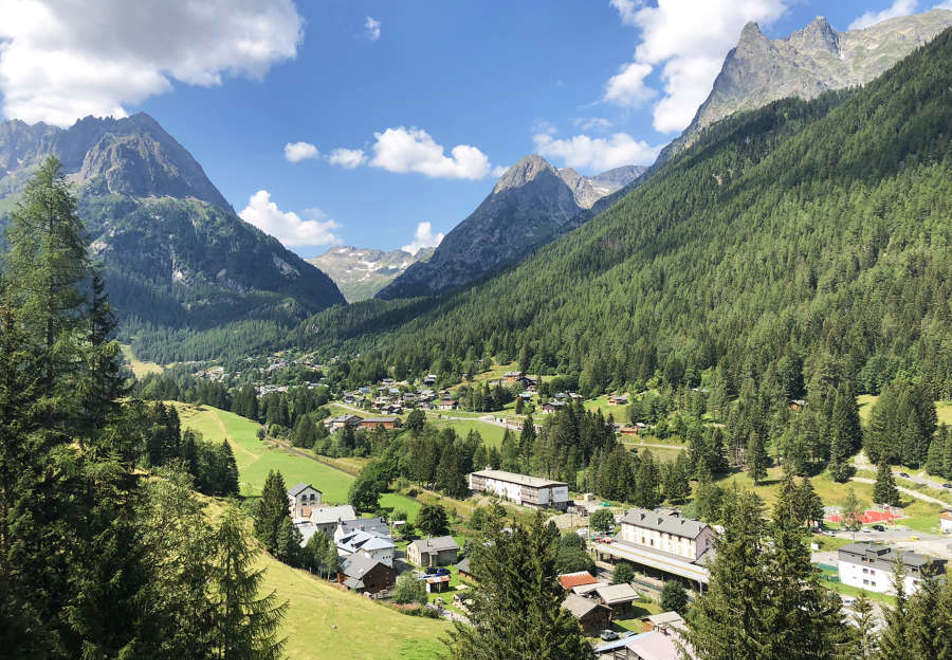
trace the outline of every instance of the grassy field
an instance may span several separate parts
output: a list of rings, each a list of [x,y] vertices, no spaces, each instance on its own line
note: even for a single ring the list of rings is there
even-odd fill
[[[629,422],[627,411],[628,405],[611,405],[608,400],[608,396],[602,396],[595,399],[583,401],[585,409],[591,412],[600,409],[603,416],[607,419],[610,414],[613,418],[614,422],[625,425]]]
[[[440,429],[445,428],[453,428],[457,435],[465,438],[472,429],[478,432],[487,446],[491,446],[500,447],[505,431],[503,427],[491,423],[475,420],[442,420],[432,417],[427,420],[435,427]],[[455,411],[446,414],[455,415]]]
[[[129,366],[136,378],[140,379],[152,374],[162,373],[165,369],[160,365],[153,362],[144,362],[136,359],[132,351],[131,346],[123,344],[121,348],[124,359]]]
[[[861,395],[857,397],[861,422],[864,425],[868,422],[871,410],[878,399],[878,396],[872,395]],[[939,424],[948,424],[952,425],[952,401],[936,401],[937,416]]]
[[[259,496],[269,470],[280,470],[288,487],[300,482],[310,483],[322,491],[325,501],[332,503],[346,502],[349,488],[354,479],[352,475],[323,463],[291,453],[276,446],[270,446],[257,438],[258,424],[241,416],[207,406],[197,406],[175,402],[184,428],[190,428],[200,432],[206,439],[218,441],[227,438],[232,446],[239,472],[241,494],[245,496]],[[401,509],[407,512],[410,520],[414,520],[420,505],[415,500],[398,494],[388,493],[381,497],[381,506]]]

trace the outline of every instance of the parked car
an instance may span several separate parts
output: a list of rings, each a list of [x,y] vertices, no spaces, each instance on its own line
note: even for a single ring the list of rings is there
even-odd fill
[[[910,475],[907,473],[903,472],[899,472],[899,476],[905,478],[910,478]]]
[[[876,525],[872,525],[872,529],[876,531],[883,532],[885,531],[885,527],[883,525],[879,524],[874,524]]]
[[[604,641],[610,641],[617,640],[619,637],[618,633],[613,630],[606,629],[600,632],[599,637]]]
[[[944,488],[952,488],[952,484],[947,483],[943,483],[942,486]]]
[[[450,575],[449,569],[442,567],[428,567],[424,570],[428,576],[437,576],[435,577]]]

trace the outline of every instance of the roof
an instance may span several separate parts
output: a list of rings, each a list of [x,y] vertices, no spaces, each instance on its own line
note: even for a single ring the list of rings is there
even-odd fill
[[[456,568],[457,568],[459,572],[470,574],[471,573],[470,568],[470,560],[468,556],[456,564]]]
[[[394,423],[400,420],[398,417],[369,417],[361,420],[361,423]]]
[[[320,493],[321,491],[307,483],[301,482],[291,487],[287,492],[289,497],[295,497],[305,490],[309,488],[314,490]]]
[[[705,523],[680,516],[662,513],[636,507],[629,510],[622,519],[622,524],[628,524],[695,540],[709,526]]]
[[[410,545],[419,550],[420,554],[427,553],[436,553],[444,551],[459,551],[459,546],[451,536],[442,536],[438,537],[425,539],[414,540]]]
[[[673,634],[666,634],[660,631],[652,631],[629,639],[625,647],[634,653],[638,658],[649,658],[653,660],[679,660],[683,657],[678,643],[679,637]],[[695,656],[688,651],[689,657]]]
[[[848,561],[855,557],[860,557],[890,564],[894,561],[896,554],[894,548],[877,543],[869,542],[856,542],[838,548],[838,559]],[[910,567],[919,567],[935,562],[933,558],[922,554],[911,552],[900,552],[903,564]]]
[[[567,590],[572,589],[577,586],[592,584],[599,582],[589,572],[584,571],[565,574],[559,576],[558,579],[563,588]]]
[[[356,520],[357,516],[352,506],[348,504],[328,507],[323,507],[311,510],[311,515],[310,520],[315,524],[325,524]]]
[[[360,589],[365,588],[365,586],[361,579],[353,578],[353,577],[349,577],[344,580],[343,584],[351,589]]]
[[[578,619],[580,619],[599,607],[604,607],[599,603],[589,598],[582,597],[575,594],[569,594],[560,605]]]
[[[358,518],[350,520],[343,520],[338,523],[338,533],[345,535],[359,530],[364,531],[377,536],[386,537],[390,537],[390,532],[389,528],[382,518],[376,517],[372,518]]]
[[[353,552],[360,550],[369,551],[388,549],[396,547],[390,538],[382,537],[361,530],[357,530],[349,534],[340,537],[336,543],[343,550]]]
[[[647,621],[651,622],[655,627],[684,627],[684,620],[678,612],[673,611],[669,611],[645,617]]]
[[[471,473],[473,476],[482,477],[487,479],[491,479],[537,488],[552,486],[567,486],[567,483],[543,478],[530,476],[501,470],[487,469]]]
[[[638,598],[638,592],[629,584],[625,583],[623,584],[602,586],[595,590],[598,596],[604,600],[606,604],[611,605],[630,602]]]
[[[572,588],[573,593],[582,596],[587,595],[601,587],[608,585],[604,582],[594,582],[596,583],[580,585]]]
[[[341,563],[341,572],[351,578],[361,579],[376,566],[382,562],[372,559],[360,554],[353,554]]]
[[[634,639],[635,639],[652,633],[640,633],[636,634],[628,633],[623,633],[619,639],[608,642],[595,647],[593,650],[598,655],[624,648]]]

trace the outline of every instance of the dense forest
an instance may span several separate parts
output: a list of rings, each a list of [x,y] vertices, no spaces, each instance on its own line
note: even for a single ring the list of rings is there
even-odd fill
[[[290,340],[304,349],[360,353],[352,372],[367,377],[424,373],[444,359],[459,366],[490,356],[517,360],[529,373],[578,373],[580,390],[585,394],[628,385],[638,387],[658,376],[672,384],[697,384],[706,370],[716,369],[735,395],[745,379],[759,380],[795,365],[798,381],[809,382],[832,361],[856,393],[876,393],[899,375],[924,383],[935,399],[952,397],[952,252],[948,248],[952,234],[952,72],[946,65],[952,52],[952,34],[946,33],[864,88],[826,95],[812,102],[784,100],[711,126],[695,146],[604,213],[506,273],[449,298],[351,305],[311,317]]]

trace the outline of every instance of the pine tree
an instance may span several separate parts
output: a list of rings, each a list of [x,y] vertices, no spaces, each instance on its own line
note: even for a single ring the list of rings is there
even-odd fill
[[[752,431],[749,436],[746,449],[745,459],[748,473],[755,484],[759,484],[767,475],[768,456],[764,444],[762,436],[755,431]]]
[[[876,627],[877,623],[877,618],[872,602],[862,591],[853,604],[852,625],[847,628],[849,634],[842,653],[842,657],[851,659],[864,660],[876,657],[878,650]]]
[[[255,535],[269,553],[277,554],[279,549],[278,535],[285,521],[290,522],[287,491],[283,478],[280,471],[270,471],[263,487],[261,497],[258,503],[254,523],[254,531]]]
[[[428,536],[439,536],[448,533],[448,519],[446,511],[440,504],[425,504],[421,508],[417,516],[416,523],[416,527]]]
[[[252,659],[261,660],[281,658],[285,640],[277,638],[277,631],[287,609],[287,603],[278,603],[275,592],[261,597],[259,591],[263,578],[263,570],[253,570],[256,553],[244,538],[241,516],[234,507],[229,507],[223,515],[215,536],[216,558],[213,584],[215,588],[217,656],[223,660],[235,660]]]
[[[842,506],[842,517],[843,525],[847,530],[856,531],[860,529],[862,525],[862,515],[864,511],[851,485],[847,490],[847,494]]]
[[[908,602],[905,587],[906,570],[900,555],[898,553],[893,564],[893,587],[895,594],[895,603],[893,607],[888,609],[885,614],[886,626],[882,632],[880,639],[880,649],[877,658],[884,660],[904,660],[909,657],[909,635],[907,630],[909,621]]]
[[[220,462],[222,466],[222,482],[217,494],[224,496],[237,496],[239,493],[239,473],[233,452],[227,438],[222,443],[220,450]]]
[[[885,460],[882,460],[879,465],[876,479],[873,491],[873,501],[878,504],[886,504],[892,506],[898,506],[900,503],[900,495],[895,483],[891,469]]]
[[[538,513],[529,524],[514,522],[510,533],[497,530],[490,533],[484,543],[474,545],[470,561],[476,583],[468,613],[470,625],[456,624],[449,641],[452,657],[460,660],[474,658],[523,658],[531,660],[573,660],[593,657],[591,647],[585,642],[578,624],[569,612],[561,608],[562,590],[555,579],[558,531]]]

